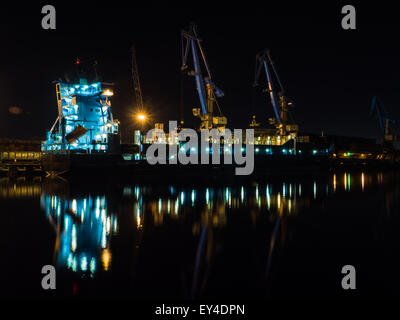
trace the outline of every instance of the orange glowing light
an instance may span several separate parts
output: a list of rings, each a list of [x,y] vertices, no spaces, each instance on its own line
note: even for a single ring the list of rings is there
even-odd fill
[[[113,93],[110,89],[106,89],[102,94],[106,96],[113,96]]]

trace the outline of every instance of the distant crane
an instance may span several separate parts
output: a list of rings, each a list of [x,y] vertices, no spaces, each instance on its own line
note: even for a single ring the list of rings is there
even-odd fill
[[[227,118],[223,116],[217,100],[225,94],[213,82],[209,66],[206,59],[205,53],[202,47],[201,42],[197,35],[196,26],[193,22],[187,30],[182,30],[181,34],[182,44],[182,63],[181,70],[191,76],[195,76],[196,85],[201,108],[193,108],[193,115],[201,119],[200,129],[209,129],[214,128],[223,129],[227,123]],[[194,70],[188,70],[188,59],[189,51],[192,51]],[[206,72],[206,76],[203,76],[200,60],[202,61]],[[219,112],[219,116],[215,116],[214,105],[216,106]],[[198,51],[200,51],[201,59],[199,57]]]
[[[144,111],[144,106],[141,88],[140,83],[139,75],[136,58],[136,50],[134,45],[131,46],[132,62],[132,75],[134,90],[136,98],[137,107],[140,111]]]
[[[397,124],[395,120],[389,118],[389,115],[381,100],[376,96],[375,95],[372,99],[370,108],[370,112],[371,116],[375,111],[377,116],[379,126],[381,130],[384,140],[385,141],[393,141],[395,137],[395,134],[393,126],[393,125]]]
[[[267,88],[263,91],[269,93],[275,116],[275,118],[270,118],[269,120],[270,124],[274,125],[279,131],[279,135],[285,135],[288,133],[298,131],[298,126],[293,123],[289,124],[289,111],[288,107],[294,105],[294,101],[287,97],[284,89],[272,60],[268,49],[267,49],[256,55],[255,81],[254,79],[253,87],[259,86],[259,80],[262,69],[264,68],[267,80]],[[255,122],[255,116],[253,116],[253,122]]]

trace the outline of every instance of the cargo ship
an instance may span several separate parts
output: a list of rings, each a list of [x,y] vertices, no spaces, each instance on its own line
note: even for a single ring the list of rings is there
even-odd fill
[[[266,85],[263,91],[271,103],[274,117],[268,119],[270,128],[262,128],[253,114],[251,123],[246,127],[254,132],[251,142],[244,133],[241,138],[226,137],[228,120],[223,114],[218,101],[225,94],[214,82],[195,24],[191,24],[187,30],[182,30],[182,74],[194,77],[200,108],[193,108],[193,116],[199,118],[200,124],[196,131],[200,137],[200,131],[217,132],[220,137],[217,149],[212,149],[213,139],[208,137],[204,144],[194,147],[188,147],[188,143],[179,138],[179,134],[185,129],[183,119],[170,133],[164,133],[163,123],[157,123],[151,134],[135,131],[135,141],[130,144],[122,144],[118,120],[113,118],[111,103],[112,91],[109,84],[81,77],[77,82],[59,81],[55,82],[58,111],[58,117],[47,134],[47,139],[42,144],[42,167],[49,174],[84,174],[113,173],[143,175],[176,175],[232,174],[238,163],[221,163],[199,164],[202,156],[211,159],[216,152],[222,157],[234,154],[234,148],[240,148],[239,153],[246,156],[250,151],[254,157],[254,173],[283,174],[289,172],[314,172],[325,171],[338,166],[375,166],[398,165],[400,158],[399,152],[396,148],[397,140],[393,134],[390,141],[386,139],[380,143],[370,139],[328,136],[305,133],[301,131],[291,116],[291,110],[296,103],[287,96],[268,49],[256,55],[256,69],[254,87],[258,87],[262,74],[265,74]],[[143,105],[134,49],[132,59],[134,87],[139,108]],[[148,157],[148,149],[154,145],[165,145],[167,151],[163,158],[154,164]],[[188,165],[175,160],[184,156],[192,157]],[[193,57],[191,68],[189,61],[189,56]],[[379,108],[375,106],[379,116],[383,119],[379,112]]]
[[[153,136],[144,136],[142,132],[136,130],[134,144],[122,144],[118,120],[113,118],[111,101],[112,90],[99,81],[91,82],[82,78],[78,83],[55,82],[59,115],[47,135],[47,139],[42,142],[42,150],[41,161],[43,170],[48,174],[66,175],[133,174],[139,176],[161,175],[174,177],[178,175],[233,175],[236,164],[223,164],[222,159],[226,153],[233,153],[233,141],[225,141],[223,135],[224,128],[207,128],[219,130],[222,137],[219,145],[221,164],[212,164],[213,149],[211,144],[204,150],[185,147],[186,142],[179,141],[178,134],[184,128],[177,128],[173,135],[166,133],[163,137],[157,136],[156,132],[163,131],[163,124],[157,124]],[[281,174],[299,172],[307,173],[324,171],[337,166],[349,165],[353,166],[398,163],[399,155],[389,148],[370,139],[337,137],[300,133],[296,131],[283,132],[280,125],[273,129],[266,129],[255,126],[253,121],[254,139],[251,143],[254,154],[254,173]],[[155,144],[166,146],[168,158],[162,164],[150,165],[146,156],[148,148]],[[180,154],[197,155],[199,163],[202,150],[210,155],[210,164],[170,164],[170,160]],[[245,134],[240,145],[241,153],[246,154],[246,139]]]
[[[103,88],[104,83],[98,82],[88,83],[87,79],[81,78],[79,83],[72,83],[59,81],[55,82],[58,111],[58,116],[50,130],[47,133],[47,138],[42,144],[42,165],[45,171],[60,173],[70,171],[74,164],[76,158],[80,164],[84,165],[87,161],[95,163],[106,163],[112,165],[114,159],[119,158],[120,152],[120,144],[119,121],[113,118],[110,99],[112,92],[109,88]]]

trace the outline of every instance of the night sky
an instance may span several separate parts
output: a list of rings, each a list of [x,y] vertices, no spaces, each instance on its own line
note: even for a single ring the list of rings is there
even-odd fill
[[[217,8],[213,5],[207,9],[204,2],[202,10],[155,6],[145,8],[124,2],[92,2],[83,8],[80,2],[69,1],[62,4],[51,2],[26,6],[23,2],[2,8],[1,33],[0,97],[0,137],[42,139],[57,117],[56,97],[53,81],[74,70],[74,60],[78,57],[87,62],[97,60],[102,81],[114,83],[113,116],[121,121],[123,140],[128,142],[136,125],[132,116],[135,111],[135,98],[132,87],[130,45],[135,44],[144,100],[152,115],[153,121],[179,120],[181,45],[180,30],[195,20],[213,75],[214,81],[226,94],[219,102],[224,114],[228,119],[228,127],[243,128],[249,124],[254,104],[258,120],[265,124],[273,113],[270,101],[259,91],[252,88],[254,74],[255,54],[265,48],[269,48],[287,93],[297,103],[293,115],[301,130],[309,132],[369,137],[377,137],[379,133],[377,121],[369,116],[369,105],[373,95],[379,95],[393,119],[400,119],[398,98],[400,62],[399,23],[395,4],[375,3],[369,7],[355,4],[357,12],[357,30],[342,30],[341,25],[341,7],[348,2],[305,4],[294,7],[292,3],[269,4],[266,0],[260,5]],[[193,78],[185,77],[185,122],[188,126],[199,124],[191,114],[192,106],[199,106]],[[52,3],[57,9],[57,30],[43,30],[41,26],[41,6]],[[10,113],[9,107],[20,107],[21,114]]]

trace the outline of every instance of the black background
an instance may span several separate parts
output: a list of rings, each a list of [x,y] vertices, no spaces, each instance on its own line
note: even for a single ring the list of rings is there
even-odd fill
[[[151,5],[144,7],[132,2],[84,2],[71,1],[61,3],[49,2],[26,5],[23,1],[2,7],[0,65],[0,137],[29,138],[43,138],[57,116],[54,84],[50,83],[73,69],[76,56],[87,62],[97,60],[102,80],[115,83],[113,102],[114,116],[122,122],[123,141],[130,141],[135,124],[133,117],[135,110],[135,101],[132,85],[129,47],[135,43],[144,99],[153,121],[179,120],[181,47],[180,30],[195,20],[212,70],[214,82],[224,90],[225,96],[219,103],[229,122],[228,127],[245,128],[250,121],[252,105],[255,100],[257,119],[265,124],[272,113],[271,102],[262,95],[260,87],[254,98],[253,82],[255,54],[266,47],[270,49],[282,81],[289,95],[297,104],[293,115],[303,131],[331,134],[372,137],[380,135],[376,119],[369,116],[369,105],[373,95],[379,95],[393,119],[400,119],[397,99],[399,62],[398,22],[395,3],[362,4],[343,2],[305,2],[295,5],[290,2],[264,2],[257,4],[244,3],[222,7],[215,4],[196,3],[196,8]],[[185,119],[188,126],[197,124],[191,115],[191,107],[199,106],[193,79],[185,79]],[[357,14],[357,30],[343,30],[341,26],[341,7],[346,4],[354,4]],[[41,25],[41,9],[44,4],[53,4],[56,8],[56,30],[42,30]],[[23,114],[13,115],[8,110],[12,105],[23,109]]]

